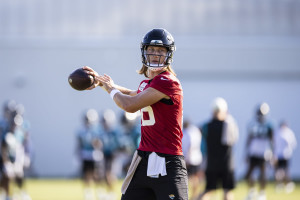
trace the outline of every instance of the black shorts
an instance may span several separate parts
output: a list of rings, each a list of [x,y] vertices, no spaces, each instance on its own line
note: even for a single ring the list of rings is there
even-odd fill
[[[264,158],[255,157],[251,156],[250,159],[250,166],[255,167],[257,166],[262,167],[264,166],[266,161],[265,160]]]
[[[90,160],[83,160],[82,165],[82,174],[85,174],[87,172],[96,170],[95,169],[95,162]]]
[[[188,175],[191,176],[197,174],[200,170],[200,165],[188,165],[187,168]]]
[[[125,194],[122,195],[122,200],[164,200],[168,199],[175,200],[188,200],[188,181],[186,165],[183,156],[176,156],[163,154],[166,159],[166,166],[167,176],[159,176],[159,178],[151,178],[147,176],[148,155],[142,155],[142,159],[139,164],[131,181],[127,189]],[[161,153],[157,155],[162,156]],[[141,157],[140,152],[139,150],[139,154]]]
[[[288,160],[284,159],[279,159],[277,162],[276,169],[287,169],[288,167]]]
[[[220,171],[207,171],[205,172],[206,178],[206,189],[207,191],[211,190],[215,190],[220,187],[219,186],[220,182],[222,184],[222,188],[227,190],[231,190],[235,188],[235,182],[234,175],[233,171],[229,170],[222,170]]]

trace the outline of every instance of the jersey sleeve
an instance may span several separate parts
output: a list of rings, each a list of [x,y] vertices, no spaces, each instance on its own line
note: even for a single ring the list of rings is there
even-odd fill
[[[200,144],[200,149],[203,155],[207,155],[207,140],[208,124],[206,123],[204,124],[203,124],[200,128],[202,136],[201,145]]]
[[[150,86],[151,87],[169,96],[176,95],[181,95],[182,91],[180,83],[175,77],[171,77],[166,75],[158,75],[151,81]]]

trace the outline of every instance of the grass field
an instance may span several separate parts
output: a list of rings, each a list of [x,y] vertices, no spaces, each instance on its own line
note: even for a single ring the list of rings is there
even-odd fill
[[[26,182],[26,189],[32,198],[32,200],[83,200],[83,187],[82,182],[78,179],[27,179]],[[268,200],[300,200],[300,183],[296,184],[295,190],[291,193],[287,194],[285,192],[277,193],[275,191],[273,183],[269,183],[267,186],[266,192]],[[107,196],[108,190],[104,185],[95,186],[95,191],[99,192],[99,190],[103,194],[101,200],[111,200],[120,199],[121,194],[120,190],[122,181],[118,181],[114,186],[114,188],[109,197]],[[247,188],[245,182],[239,182],[235,190],[234,189],[235,200],[243,200],[247,192]],[[214,196],[213,200],[222,200],[222,193],[219,189]],[[202,185],[198,187],[203,187]]]

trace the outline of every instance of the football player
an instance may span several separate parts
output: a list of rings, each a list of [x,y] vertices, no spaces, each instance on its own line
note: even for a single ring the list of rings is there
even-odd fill
[[[290,176],[289,175],[289,170],[290,162],[297,144],[297,139],[296,139],[294,131],[290,128],[287,122],[283,120],[280,124],[279,128],[275,131],[274,138],[274,159],[275,169],[276,191],[280,191],[284,185],[287,193],[288,193],[292,192],[295,186],[295,185],[291,180]]]
[[[22,104],[18,104],[11,110],[10,117],[8,123],[7,130],[3,134],[1,140],[1,155],[0,159],[2,164],[1,173],[1,185],[4,190],[6,195],[6,199],[9,199],[10,195],[10,184],[14,180],[19,190],[12,195],[16,196],[20,196],[23,200],[31,200],[30,196],[26,193],[23,187],[24,185],[24,169],[30,165],[30,159],[29,153],[31,152],[26,151],[28,148],[29,137],[28,122],[24,120],[23,115],[24,108]]]
[[[138,73],[143,75],[147,78],[141,82],[137,90],[131,90],[115,84],[111,77],[107,75],[100,75],[90,67],[83,67],[92,75],[94,75],[96,80],[93,86],[87,89],[92,89],[98,86],[102,86],[110,95],[114,102],[124,111],[132,113],[141,110],[141,140],[138,148],[133,157],[132,162],[124,181],[122,188],[122,200],[152,200],[159,199],[188,200],[188,183],[186,166],[182,151],[182,118],[183,92],[181,84],[171,66],[175,45],[174,39],[170,33],[166,30],[161,28],[150,30],[143,38],[141,44],[142,66]]]
[[[77,138],[77,151],[79,158],[81,162],[81,169],[82,179],[84,183],[84,193],[85,199],[92,199],[94,194],[92,186],[97,178],[97,173],[96,168],[97,164],[103,160],[102,143],[99,137],[98,126],[98,112],[94,109],[88,109],[85,113],[83,117],[83,126],[78,132],[76,136]]]
[[[206,199],[210,199],[212,194],[217,190],[219,186],[219,181],[222,185],[222,188],[224,195],[223,199],[228,200],[234,199],[233,192],[234,187],[235,189],[234,167],[233,148],[238,139],[239,133],[238,127],[236,122],[234,118],[229,114],[227,102],[224,98],[218,97],[213,100],[212,106],[212,115],[211,119],[207,122],[203,124],[201,128],[203,136],[206,146],[206,158],[207,163],[205,171],[206,184],[205,189],[198,198],[199,200]]]
[[[246,174],[246,178],[248,182],[249,190],[247,197],[248,200],[252,199],[256,196],[256,192],[254,186],[254,181],[252,176],[255,169],[258,168],[260,172],[259,177],[260,193],[259,191],[258,198],[260,200],[265,200],[266,198],[265,192],[266,180],[266,165],[267,161],[271,161],[272,157],[273,149],[273,131],[274,133],[273,127],[267,119],[267,115],[270,109],[268,103],[262,103],[258,105],[255,111],[255,117],[254,121],[250,122],[248,129],[248,136],[246,144],[246,148],[248,168]]]

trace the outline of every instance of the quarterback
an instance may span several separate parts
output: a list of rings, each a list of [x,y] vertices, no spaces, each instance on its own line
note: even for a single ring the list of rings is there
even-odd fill
[[[175,45],[173,37],[167,30],[158,28],[150,31],[143,38],[141,44],[142,66],[138,73],[143,75],[147,78],[140,83],[137,90],[131,90],[115,84],[109,75],[100,75],[95,71],[88,67],[84,67],[91,75],[95,76],[95,83],[88,90],[100,86],[107,91],[118,106],[125,111],[132,112],[141,111],[141,141],[139,146],[133,157],[129,170],[122,186],[122,200],[161,200],[165,199],[180,200],[188,200],[188,186],[186,165],[184,159],[182,151],[182,117],[183,93],[181,84],[171,66]]]

